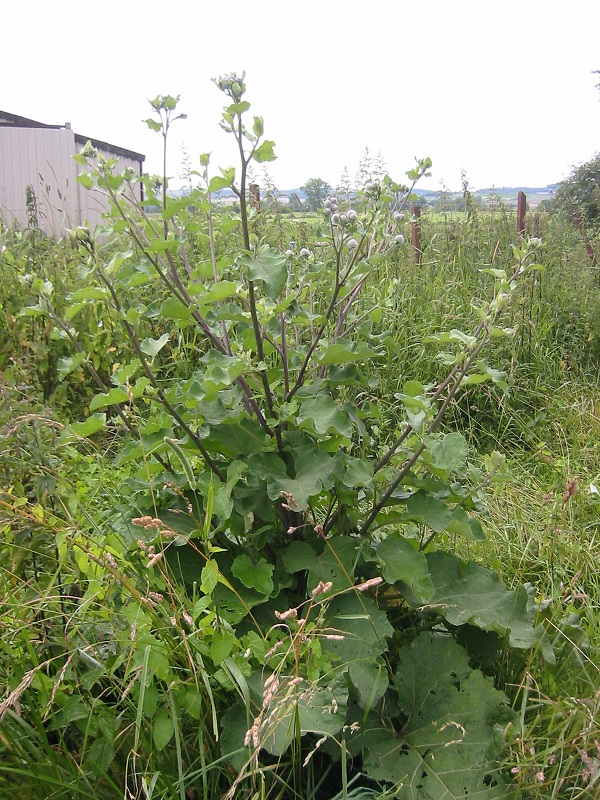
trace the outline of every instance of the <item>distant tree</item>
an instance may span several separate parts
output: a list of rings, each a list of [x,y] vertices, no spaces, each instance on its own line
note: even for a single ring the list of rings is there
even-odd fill
[[[332,190],[330,185],[320,178],[311,178],[300,188],[306,196],[308,210],[313,211],[319,210],[323,205],[325,200]]]
[[[442,185],[438,198],[438,210],[442,212],[448,212],[454,210],[453,197],[452,193],[446,185]]]
[[[577,210],[587,224],[597,227],[600,227],[600,152],[593,159],[574,169],[570,176],[559,185],[552,203],[553,208],[571,215]]]
[[[467,212],[469,221],[475,223],[477,222],[477,209],[481,207],[482,203],[480,198],[472,193],[465,170],[461,168],[462,202],[463,209]]]

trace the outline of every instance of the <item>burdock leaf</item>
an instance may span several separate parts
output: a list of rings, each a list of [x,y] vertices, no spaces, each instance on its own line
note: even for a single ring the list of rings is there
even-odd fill
[[[379,563],[383,577],[390,584],[401,583],[401,589],[411,603],[418,605],[428,603],[433,595],[434,587],[429,574],[429,569],[425,555],[418,547],[416,542],[403,536],[397,532],[392,532],[387,537],[377,544],[374,556],[370,556],[367,560],[374,560]]]
[[[327,395],[305,400],[302,404],[297,419],[301,428],[313,429],[319,435],[336,434],[349,438],[352,436],[352,427],[347,417],[333,399]]]
[[[468,444],[465,438],[460,433],[452,432],[438,438],[431,436],[425,436],[424,441],[434,467],[452,472],[464,469],[468,453]]]
[[[264,292],[271,300],[275,300],[284,288],[287,278],[287,257],[273,250],[266,244],[259,252],[256,259],[246,255],[239,258],[240,263],[247,268],[249,278],[253,281],[260,281],[263,285]]]
[[[393,730],[389,725],[384,727],[374,714],[362,734],[364,743],[363,770],[373,778],[396,784],[400,787],[395,796],[403,800],[498,800],[507,797],[498,769],[502,743],[496,733],[498,724],[506,724],[513,716],[504,693],[495,689],[491,680],[469,667],[467,654],[452,638],[423,632],[409,647],[402,651],[395,678],[400,706],[406,719],[401,729]]]
[[[273,580],[272,578],[274,567],[264,559],[259,559],[255,565],[248,555],[240,555],[234,561],[232,567],[232,572],[246,587],[255,589],[262,594],[269,596],[273,591]]]
[[[434,585],[434,592],[429,604],[454,626],[469,624],[486,631],[492,631],[508,639],[511,646],[518,648],[531,648],[539,639],[533,624],[535,613],[529,594],[523,585],[513,590],[507,589],[497,574],[473,562],[464,562],[454,555],[441,552],[427,554],[430,575]]]

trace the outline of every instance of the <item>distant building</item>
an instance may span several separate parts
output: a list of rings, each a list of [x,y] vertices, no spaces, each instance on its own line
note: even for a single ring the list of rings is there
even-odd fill
[[[37,225],[47,234],[59,238],[65,231],[87,222],[92,228],[101,221],[101,215],[106,209],[106,200],[99,192],[84,188],[76,179],[82,169],[71,157],[80,152],[88,141],[107,158],[119,158],[118,171],[129,168],[141,175],[145,156],[133,151],[74,133],[69,123],[62,125],[49,125],[26,118],[0,111],[0,223],[9,226],[15,224],[23,228],[30,224],[33,210],[37,208]]]

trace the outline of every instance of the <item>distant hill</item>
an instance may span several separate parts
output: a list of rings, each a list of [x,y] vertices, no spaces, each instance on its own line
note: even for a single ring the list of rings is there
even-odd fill
[[[516,205],[519,192],[523,191],[527,197],[530,207],[534,207],[545,199],[551,198],[561,184],[556,183],[541,187],[527,187],[523,186],[511,187],[492,187],[480,189],[471,189],[471,194],[479,198],[486,204],[492,196],[497,198],[507,205]],[[462,197],[462,192],[445,192],[441,190],[429,190],[416,187],[413,192],[429,205],[435,205],[445,197],[455,200]],[[286,203],[290,197],[298,197],[302,200],[307,199],[304,191],[300,188],[282,189],[277,191],[278,196]],[[213,195],[227,204],[235,198],[234,192],[230,189],[223,189]],[[187,188],[171,191],[172,196],[181,197],[189,193]]]
[[[495,197],[507,204],[516,204],[519,192],[523,191],[530,206],[534,206],[543,200],[551,198],[559,186],[556,182],[543,187],[528,187],[524,186],[510,187],[492,187],[470,190],[472,195],[479,197],[482,201],[487,202],[490,197]],[[453,192],[449,193],[435,190],[424,190],[417,187],[414,191],[419,197],[423,197],[429,204],[434,204],[441,199],[444,195],[455,199],[462,197],[462,192]]]

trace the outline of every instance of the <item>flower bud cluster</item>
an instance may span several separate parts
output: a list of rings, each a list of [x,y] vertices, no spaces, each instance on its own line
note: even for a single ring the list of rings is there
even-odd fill
[[[236,103],[240,102],[241,99],[246,90],[245,79],[245,72],[240,77],[235,73],[229,73],[214,80],[219,89],[229,96]]]
[[[324,212],[325,216],[329,217],[333,217],[335,215],[339,216],[338,212],[339,208],[337,200],[335,197],[332,196],[327,198],[324,204]]]
[[[325,216],[330,218],[332,224],[338,226],[342,227],[356,224],[358,219],[358,214],[355,209],[351,208],[345,211],[340,211],[337,199],[332,196],[327,198],[324,204],[323,212]]]
[[[364,190],[365,194],[375,198],[379,198],[381,191],[381,187],[378,181],[368,181],[364,186]]]
[[[400,225],[405,219],[405,213],[398,211],[392,212],[392,224]],[[395,243],[398,245],[403,245],[405,242],[405,236],[402,234],[396,234],[393,238]]]

